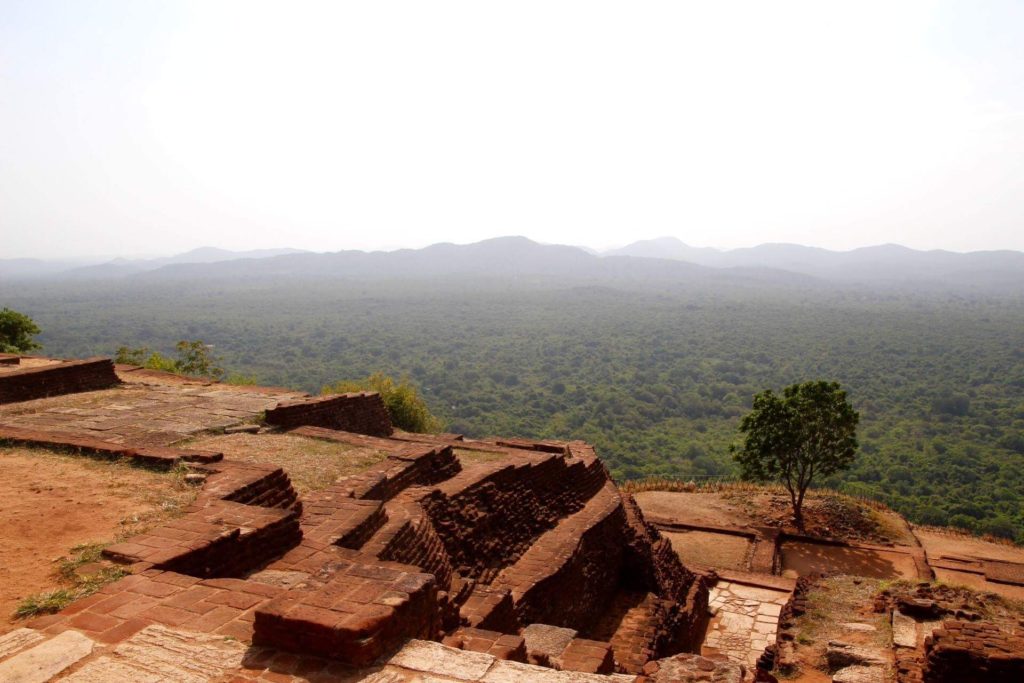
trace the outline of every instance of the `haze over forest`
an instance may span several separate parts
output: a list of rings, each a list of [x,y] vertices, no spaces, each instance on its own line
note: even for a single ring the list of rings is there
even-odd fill
[[[43,353],[62,356],[112,355],[122,344],[169,353],[179,339],[206,341],[234,380],[319,391],[326,384],[379,372],[411,378],[452,432],[590,440],[618,478],[735,476],[728,448],[755,392],[814,379],[840,380],[861,415],[861,449],[853,469],[824,483],[887,502],[917,522],[954,525],[1024,541],[1024,53],[1024,5],[1015,1],[911,0],[904,2],[536,2],[218,3],[57,2],[16,0],[3,3],[0,44],[0,305],[26,313],[40,325]]]
[[[786,245],[722,252],[689,249],[675,240],[635,244],[607,256],[511,236],[468,245],[439,244],[419,251],[235,254],[205,250],[153,262],[123,261],[46,274],[46,264],[0,264],[5,304],[28,313],[40,324],[45,352],[65,356],[112,355],[121,344],[169,352],[179,338],[209,342],[225,368],[238,379],[315,391],[329,383],[379,372],[410,377],[451,430],[473,436],[514,433],[525,437],[582,438],[595,444],[617,478],[734,476],[728,449],[755,392],[817,377],[841,381],[862,414],[861,450],[854,468],[826,483],[884,501],[919,522],[950,524],[1016,538],[1024,524],[1024,253],[1009,251],[981,253],[919,252],[891,245],[843,253]]]

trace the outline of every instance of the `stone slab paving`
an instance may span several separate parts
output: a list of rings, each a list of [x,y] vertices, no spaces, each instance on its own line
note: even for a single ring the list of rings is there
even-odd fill
[[[80,633],[73,631],[68,631],[40,643],[0,663],[0,681],[7,683],[46,683],[70,667],[91,654],[96,644],[93,640]]]
[[[720,580],[710,591],[709,607],[713,614],[702,648],[702,654],[722,654],[737,663],[752,668],[767,646],[775,643],[779,617],[789,596],[789,592]]]
[[[241,666],[247,646],[232,638],[170,629],[159,625],[146,628],[113,649],[111,653],[97,658],[62,680],[71,683],[102,683],[114,681],[129,681],[141,683],[156,683],[166,681],[176,681],[180,683],[205,683]]]
[[[456,649],[431,641],[411,640],[388,660],[368,669],[353,669],[338,662],[253,646],[236,638],[155,624],[147,627],[119,643],[106,645],[72,629],[47,639],[43,633],[23,628],[36,636],[26,639],[26,633],[5,637],[3,643],[35,644],[0,662],[0,681],[7,683],[122,683],[309,683],[317,680],[335,683],[515,683],[633,683],[635,676],[590,674],[576,671],[560,671],[497,658],[489,654]]]
[[[203,431],[227,427],[252,418],[276,406],[279,401],[293,400],[305,394],[283,390],[277,393],[253,391],[227,385],[185,384],[174,385],[130,383],[109,389],[71,394],[0,406],[0,425],[58,433],[72,433],[114,443],[129,443],[135,446],[168,445]]]
[[[35,630],[26,628],[21,628],[15,630],[0,637],[0,660],[17,652],[44,639],[44,635]]]

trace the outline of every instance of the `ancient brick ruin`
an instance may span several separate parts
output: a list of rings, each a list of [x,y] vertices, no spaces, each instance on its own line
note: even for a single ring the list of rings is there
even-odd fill
[[[688,570],[628,496],[619,492],[591,446],[581,442],[478,441],[451,434],[425,435],[394,431],[379,396],[371,393],[313,397],[182,381],[147,371],[97,360],[48,364],[0,375],[0,391],[8,402],[120,387],[134,391],[155,382],[144,401],[165,411],[149,418],[149,432],[126,410],[118,421],[103,407],[0,411],[0,437],[9,443],[65,448],[167,468],[184,466],[203,483],[198,497],[182,516],[103,550],[104,557],[127,568],[131,574],[58,613],[31,620],[21,636],[29,642],[73,632],[89,639],[88,656],[75,663],[67,680],[95,680],[147,666],[115,654],[137,638],[159,641],[171,632],[231,637],[260,655],[249,657],[232,680],[272,679],[298,660],[325,672],[331,667],[356,670],[408,655],[409,642],[433,641],[451,656],[515,664],[531,678],[568,670],[580,675],[639,674],[647,662],[699,647],[707,619],[708,579]],[[243,398],[254,415],[262,407],[264,427],[310,438],[372,448],[387,454],[378,464],[300,499],[282,468],[234,461],[221,453],[173,446],[173,421],[187,414],[202,431],[217,411],[216,392],[225,394],[227,422],[238,422],[237,408]],[[465,467],[455,451],[485,454],[486,460]],[[178,390],[175,398],[160,397],[170,386]],[[177,403],[183,393],[199,405]]]
[[[1001,560],[927,556],[921,546],[885,546],[801,536],[794,531],[764,526],[717,526],[699,518],[645,516],[635,499],[618,488],[590,445],[577,441],[473,440],[454,434],[412,434],[393,429],[380,396],[369,392],[317,397],[283,389],[230,386],[91,359],[83,362],[0,356],[0,441],[186,472],[199,491],[184,514],[103,549],[103,557],[129,574],[58,612],[29,620],[0,639],[0,680],[99,682],[132,680],[245,681],[469,681],[633,682],[773,680],[768,672],[787,661],[813,579],[783,576],[785,562],[837,553],[924,583],[939,569],[970,574],[1011,587],[1021,585],[1021,565]],[[897,681],[1021,680],[1023,624],[990,624],[924,592],[910,600],[891,595],[875,607],[892,621],[893,644],[885,659],[838,642],[832,649],[837,680],[873,680],[890,666]],[[275,439],[296,438],[380,454],[370,465],[299,496],[287,469],[188,445],[188,438],[228,431]],[[723,551],[711,566],[707,547]],[[733,566],[720,563],[735,548]]]

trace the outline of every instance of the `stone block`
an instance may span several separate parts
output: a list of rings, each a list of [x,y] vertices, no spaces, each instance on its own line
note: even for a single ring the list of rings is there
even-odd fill
[[[45,683],[87,656],[91,654],[96,644],[93,640],[76,631],[65,631],[14,656],[0,664],[0,681],[7,683]]]

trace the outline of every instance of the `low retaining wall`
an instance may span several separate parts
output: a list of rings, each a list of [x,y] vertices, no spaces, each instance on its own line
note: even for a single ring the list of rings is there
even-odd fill
[[[969,683],[975,681],[989,683],[1018,683],[1024,679],[1024,637],[1007,633],[999,629],[995,624],[982,622],[947,621],[925,641],[926,659],[924,670],[924,682],[929,683]]]
[[[389,515],[393,517],[363,550],[383,560],[398,562],[416,567],[436,577],[439,589],[447,591],[452,581],[452,569],[449,556],[433,525],[420,505],[413,502],[391,503],[387,509]]]
[[[59,395],[104,389],[121,383],[116,375],[113,362],[106,358],[91,358],[83,360],[70,361],[57,364],[11,371],[0,374],[0,404],[25,401]]]
[[[196,470],[210,472],[201,493],[183,515],[149,531],[108,547],[103,552],[104,556],[116,562],[132,565],[135,571],[155,568],[203,578],[239,577],[267,563],[300,543],[302,536],[299,520],[302,508],[288,476],[282,469],[260,464],[229,461],[192,467]]]
[[[139,571],[151,567],[201,578],[239,577],[287,551],[301,540],[297,511],[264,508],[223,501],[212,501],[146,533],[135,536],[124,542],[110,546],[103,551],[104,556],[116,562],[133,565]]]
[[[202,467],[211,472],[198,500],[223,500],[248,505],[270,508],[292,508],[301,512],[301,504],[288,476],[281,468],[268,465],[235,461],[227,461]]]
[[[376,392],[360,392],[326,396],[279,403],[276,407],[266,412],[266,423],[288,429],[304,426],[314,426],[376,436],[389,436],[393,431],[389,416],[380,394]]]
[[[91,435],[72,432],[51,432],[0,425],[0,440],[24,446],[71,450],[80,453],[115,459],[126,458],[132,463],[158,469],[170,469],[182,462],[205,464],[215,463],[223,459],[223,455],[218,452],[194,449],[156,446],[138,447],[129,447],[122,444],[100,440]]]

